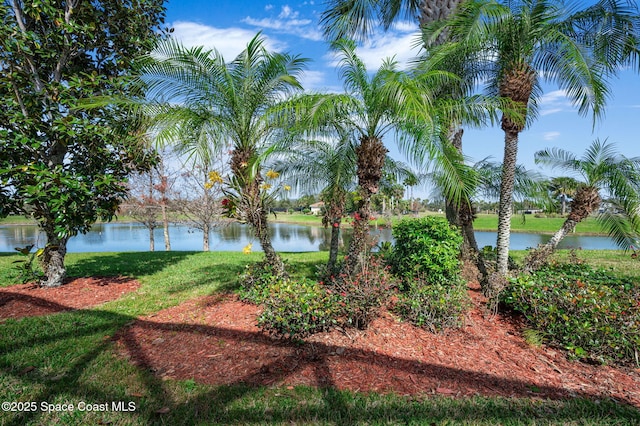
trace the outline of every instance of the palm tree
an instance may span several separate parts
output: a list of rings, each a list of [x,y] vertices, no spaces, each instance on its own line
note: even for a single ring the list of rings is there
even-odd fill
[[[233,61],[227,63],[219,52],[206,50],[200,47],[186,48],[171,40],[162,43],[147,57],[138,79],[148,88],[147,105],[155,123],[154,130],[159,141],[181,145],[182,151],[190,151],[201,158],[203,163],[214,154],[229,150],[231,175],[228,193],[234,208],[228,211],[236,218],[251,225],[262,247],[267,262],[279,272],[284,273],[284,264],[272,246],[267,223],[268,210],[265,205],[265,187],[262,166],[268,147],[284,136],[281,106],[286,97],[301,89],[299,78],[307,60],[300,57],[284,53],[271,53],[266,50],[263,37],[256,35]]]
[[[389,29],[393,23],[400,19],[413,19],[417,16],[421,26],[429,24],[435,21],[446,19],[464,0],[390,0],[386,1],[372,0],[329,0],[325,11],[321,14],[321,22],[326,37],[331,40],[337,40],[343,38],[351,38],[364,39],[371,35],[376,25],[382,24],[385,30]]]
[[[542,150],[535,154],[536,164],[542,164],[580,175],[583,180],[578,186],[570,206],[571,211],[562,226],[547,243],[532,251],[528,256],[526,268],[531,271],[542,265],[564,237],[575,229],[576,225],[599,209],[602,201],[602,193],[606,192],[616,203],[616,211],[604,210],[596,218],[616,243],[626,249],[637,243],[640,230],[640,157],[628,158],[618,153],[613,144],[596,140],[587,148],[582,158],[577,158],[573,153],[557,148]]]
[[[331,228],[331,238],[327,271],[330,276],[336,274],[339,245],[340,228],[342,220],[346,213],[346,202],[347,194],[357,188],[356,156],[357,140],[349,137],[345,132],[338,132],[338,138],[332,141],[300,140],[291,145],[286,145],[282,151],[277,153],[278,160],[272,163],[272,168],[280,174],[282,179],[297,190],[312,193],[320,193],[325,205],[323,220],[323,225]],[[404,165],[387,156],[385,160],[384,171],[399,177],[411,179],[417,184],[419,179]]]
[[[478,78],[488,83],[488,93],[509,101],[524,114],[518,117],[503,111],[501,126],[504,132],[504,155],[500,196],[497,247],[499,276],[506,275],[509,250],[510,226],[519,134],[536,116],[536,106],[542,92],[540,81],[547,80],[557,83],[583,115],[592,110],[594,119],[601,115],[608,92],[608,79],[617,66],[637,54],[637,18],[632,8],[623,8],[614,1],[603,1],[587,9],[576,11],[565,8],[563,1],[545,0],[531,0],[507,2],[468,0],[448,20],[434,25],[439,27],[431,31],[431,39],[444,32],[449,35],[451,41],[432,51],[432,58],[448,60],[465,56],[478,67]]]
[[[560,199],[561,205],[561,215],[564,217],[566,213],[566,208],[568,199],[573,198],[575,195],[579,182],[575,179],[570,177],[563,176],[561,177],[556,177],[551,180],[548,185],[549,189],[552,193],[555,200]]]

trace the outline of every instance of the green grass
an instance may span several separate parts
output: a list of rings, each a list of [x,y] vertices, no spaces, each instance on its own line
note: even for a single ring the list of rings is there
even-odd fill
[[[250,387],[240,384],[218,387],[204,385],[191,381],[164,380],[118,356],[110,337],[138,316],[148,314],[198,296],[237,288],[237,276],[247,262],[259,259],[261,254],[181,252],[68,254],[68,268],[70,276],[124,275],[137,277],[142,285],[137,292],[96,308],[7,321],[0,325],[0,401],[34,401],[38,403],[61,404],[133,402],[136,409],[132,412],[0,412],[0,425],[76,425],[99,424],[135,425],[220,424],[314,424],[349,425],[361,424],[470,425],[634,425],[640,423],[640,413],[637,409],[605,399],[597,402],[580,399],[557,401],[523,398],[481,398],[453,399],[444,397],[383,395],[301,387],[290,389],[279,387]],[[316,265],[326,260],[327,253],[297,253],[284,255],[295,275],[312,277]],[[0,254],[0,286],[13,285],[16,274],[12,262],[20,258],[16,255]],[[624,260],[616,258],[616,252],[585,252],[580,252],[594,262],[608,265]],[[632,264],[622,263],[621,270],[630,269]],[[169,413],[156,413],[165,406]]]

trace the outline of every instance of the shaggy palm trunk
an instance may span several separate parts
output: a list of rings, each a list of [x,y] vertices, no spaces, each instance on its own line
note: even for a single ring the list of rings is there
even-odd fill
[[[497,249],[497,272],[504,277],[508,271],[508,262],[510,238],[510,228],[512,212],[513,192],[515,180],[515,173],[517,157],[518,132],[505,130],[505,138],[504,157],[502,169],[500,191],[498,218],[498,226],[496,247]]]
[[[540,246],[529,253],[525,262],[525,272],[532,272],[538,269],[543,265],[547,263],[548,257],[554,252],[561,240],[574,230],[577,224],[584,220],[593,212],[597,210],[602,201],[597,188],[586,186],[582,186],[577,192],[570,204],[571,212],[561,227],[546,244]]]
[[[247,148],[245,149],[237,149],[232,152],[230,163],[231,169],[233,174],[241,184],[240,193],[240,201],[238,207],[238,214],[241,220],[245,221],[252,227],[255,234],[259,241],[265,256],[266,261],[278,275],[285,276],[285,269],[283,261],[273,247],[268,227],[268,212],[260,193],[260,186],[263,180],[259,173],[252,175],[251,168],[256,162],[256,154],[254,149]]]
[[[68,238],[59,238],[53,230],[44,230],[48,240],[41,259],[41,265],[45,276],[41,279],[40,284],[43,287],[58,287],[62,285],[66,277],[66,269],[64,263],[67,247]]]
[[[331,224],[331,237],[329,255],[329,259],[327,265],[327,271],[330,275],[334,273],[336,269],[339,246],[340,228],[341,222],[341,218],[335,218]]]
[[[455,11],[459,4],[465,0],[422,0],[420,3],[420,15],[419,19],[421,27],[436,21],[445,19]],[[444,33],[438,37],[436,43],[440,44],[446,39],[447,35]]]
[[[371,216],[371,197],[378,192],[385,158],[388,151],[378,138],[363,136],[360,140],[360,145],[356,148],[357,162],[357,174],[361,200],[359,201],[357,210],[354,214],[353,234],[344,266],[343,272],[348,275],[353,276],[359,272],[366,261],[369,248],[369,220]]]
[[[508,272],[508,264],[513,195],[517,157],[518,141],[519,134],[524,128],[525,120],[517,122],[507,115],[503,114],[501,127],[505,134],[504,145],[504,156],[502,169],[498,217],[497,254],[497,272],[500,277],[505,277]],[[506,71],[500,82],[499,93],[501,97],[510,99],[525,112],[535,83],[536,75],[534,70],[526,63],[515,64]]]

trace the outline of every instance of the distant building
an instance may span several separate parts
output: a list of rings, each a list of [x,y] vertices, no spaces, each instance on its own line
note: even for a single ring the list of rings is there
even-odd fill
[[[323,207],[324,209],[325,203],[321,201],[310,205],[310,210],[312,214],[317,215],[321,214]]]

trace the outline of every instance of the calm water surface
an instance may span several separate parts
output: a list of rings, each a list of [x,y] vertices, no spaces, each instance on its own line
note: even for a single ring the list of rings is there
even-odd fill
[[[89,233],[71,238],[68,245],[68,252],[105,252],[128,251],[147,251],[149,247],[149,234],[147,229],[139,224],[110,223],[95,225]],[[330,230],[322,227],[277,223],[270,225],[275,249],[279,251],[299,252],[329,250]],[[252,235],[247,225],[233,224],[213,230],[210,237],[210,250],[215,251],[241,251],[247,244],[253,243],[253,250],[260,250],[259,243]],[[35,226],[25,225],[0,225],[0,252],[13,252],[15,247],[23,247],[30,244],[42,247],[46,240],[44,236]],[[193,251],[202,250],[202,233],[183,225],[175,225],[170,227],[171,250],[184,251]],[[597,236],[569,236],[562,241],[560,248],[613,249],[617,248],[609,238]],[[534,247],[547,241],[551,236],[522,233],[512,233],[511,238],[511,249],[518,250]],[[496,232],[475,232],[479,247],[496,244]],[[379,241],[391,241],[392,237],[389,229],[371,231]],[[164,250],[163,229],[155,229],[155,250]],[[342,233],[349,239],[349,229]],[[349,243],[343,239],[342,244]]]

